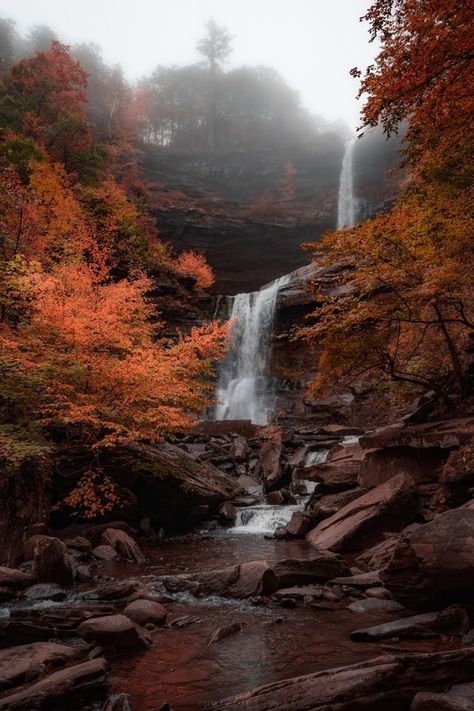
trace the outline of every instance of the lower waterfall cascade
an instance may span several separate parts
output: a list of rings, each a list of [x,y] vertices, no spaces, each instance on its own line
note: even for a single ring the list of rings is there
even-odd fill
[[[214,412],[214,420],[249,420],[256,424],[266,424],[274,404],[274,393],[271,380],[267,372],[271,354],[271,343],[278,293],[279,289],[289,281],[289,275],[285,275],[256,292],[238,294],[231,300],[230,318],[233,322],[231,331],[232,341],[229,351],[221,365],[216,397],[218,403]]]

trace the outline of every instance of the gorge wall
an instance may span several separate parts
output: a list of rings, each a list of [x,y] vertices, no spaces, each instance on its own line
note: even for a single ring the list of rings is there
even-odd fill
[[[344,137],[333,132],[316,135],[313,141],[274,149],[236,150],[231,151],[179,150],[164,147],[148,146],[144,150],[142,163],[160,233],[176,250],[189,249],[204,251],[216,274],[216,282],[212,290],[217,294],[233,294],[251,291],[276,278],[308,263],[308,256],[299,246],[306,241],[316,241],[336,224],[339,181],[344,149]],[[386,208],[396,193],[396,179],[386,173],[395,160],[396,140],[381,145],[379,135],[371,133],[358,142],[354,151],[355,191],[360,200],[361,216]]]

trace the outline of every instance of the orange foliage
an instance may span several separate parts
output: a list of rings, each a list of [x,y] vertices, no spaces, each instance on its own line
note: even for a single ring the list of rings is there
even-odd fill
[[[184,274],[192,274],[197,278],[196,285],[200,288],[208,288],[214,283],[215,279],[211,266],[208,264],[204,255],[193,251],[183,251],[178,257],[176,268],[176,272]]]
[[[222,354],[226,336],[226,328],[215,323],[193,330],[189,336],[180,338],[175,344],[156,340],[149,321],[150,307],[143,296],[150,285],[148,278],[102,283],[92,268],[83,262],[59,265],[50,274],[38,270],[29,275],[33,285],[35,298],[30,319],[19,327],[13,329],[4,324],[0,338],[5,359],[17,361],[20,372],[34,376],[42,383],[43,393],[37,409],[46,421],[86,424],[107,439],[142,437],[155,437],[163,432],[186,427],[209,402],[213,385],[209,380],[214,360]]]
[[[338,298],[317,294],[321,305],[314,314],[316,322],[299,333],[317,342],[322,348],[316,387],[337,383],[347,384],[372,375],[410,388],[433,389],[444,396],[448,390],[463,394],[470,386],[466,374],[469,361],[467,347],[474,333],[474,252],[472,236],[474,230],[472,172],[473,133],[474,95],[465,89],[472,84],[472,7],[456,0],[377,0],[365,16],[372,25],[372,36],[381,39],[382,47],[374,65],[368,68],[361,85],[361,94],[369,94],[363,113],[366,125],[376,125],[380,120],[389,134],[405,119],[409,122],[406,153],[411,175],[393,210],[359,226],[327,235],[321,245],[309,245],[315,252],[319,263],[351,265],[346,274],[347,292]]]
[[[61,507],[64,506],[71,508],[74,516],[86,519],[93,519],[101,517],[115,509],[120,508],[121,501],[117,486],[108,476],[97,470],[87,470],[81,478],[78,483],[70,493],[61,503]]]

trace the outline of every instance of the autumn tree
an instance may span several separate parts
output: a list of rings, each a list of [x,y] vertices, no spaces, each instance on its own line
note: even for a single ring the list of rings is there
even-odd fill
[[[87,75],[77,62],[73,60],[67,47],[54,40],[49,51],[39,52],[32,58],[23,60],[12,66],[5,80],[0,99],[0,119],[3,125],[26,137],[30,137],[44,146],[53,158],[62,162],[68,172],[79,170],[86,157],[91,159],[92,138],[90,126],[87,121],[84,108],[86,100]]]
[[[466,391],[467,348],[474,333],[474,290],[471,276],[474,263],[472,206],[474,197],[469,175],[473,144],[471,126],[474,109],[474,98],[468,88],[472,82],[472,6],[452,0],[377,0],[364,17],[372,23],[372,37],[380,39],[382,47],[374,65],[369,67],[361,83],[361,93],[369,95],[362,115],[367,126],[381,122],[389,135],[404,121],[409,121],[404,147],[409,179],[393,210],[357,227],[329,234],[320,245],[311,245],[319,264],[345,264],[345,290],[339,298],[317,294],[320,305],[314,314],[316,322],[301,332],[323,348],[315,386],[350,383],[369,376],[399,383],[408,388],[434,389],[442,396],[454,388],[459,394]]]

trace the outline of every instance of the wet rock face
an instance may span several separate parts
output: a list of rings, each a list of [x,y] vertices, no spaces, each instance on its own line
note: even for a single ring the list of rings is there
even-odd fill
[[[362,496],[350,502],[335,514],[319,523],[307,536],[307,540],[316,547],[336,551],[347,551],[360,549],[371,541],[377,540],[384,530],[399,530],[405,525],[411,522],[415,514],[415,483],[410,477],[403,475],[398,475],[387,482],[371,490]]]
[[[406,606],[416,609],[439,609],[447,605],[471,600],[473,587],[474,553],[474,509],[462,508],[441,514],[432,521],[400,536],[381,575],[382,581],[396,599]]]

